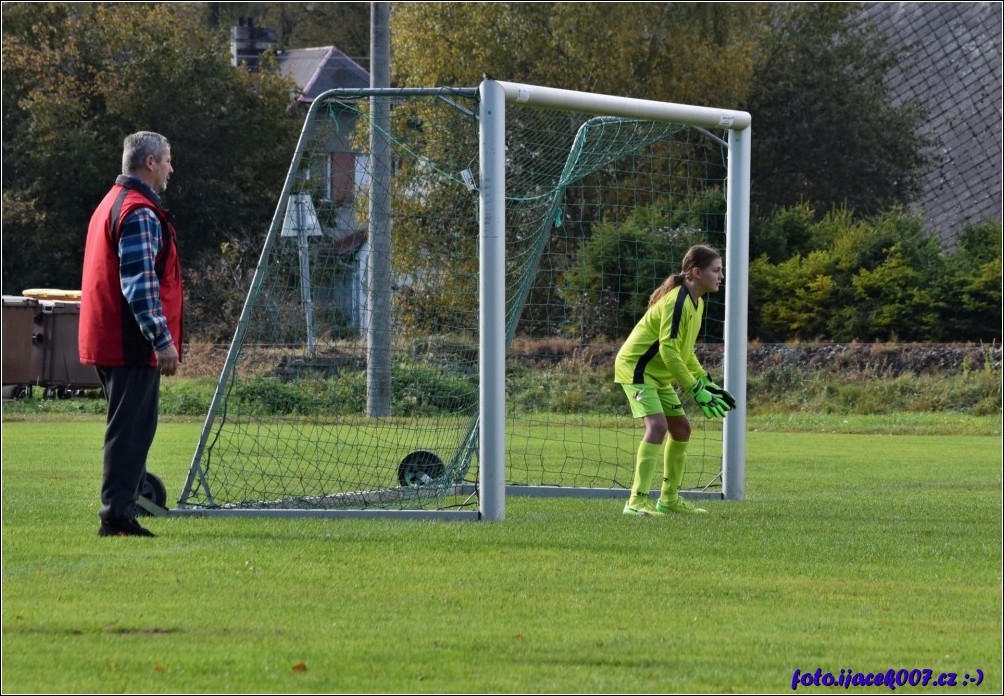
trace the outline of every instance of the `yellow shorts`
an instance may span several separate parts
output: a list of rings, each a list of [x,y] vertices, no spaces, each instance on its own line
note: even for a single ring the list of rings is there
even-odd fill
[[[668,417],[686,415],[676,390],[672,388],[659,388],[646,384],[621,384],[628,398],[633,417],[638,418],[663,413]]]

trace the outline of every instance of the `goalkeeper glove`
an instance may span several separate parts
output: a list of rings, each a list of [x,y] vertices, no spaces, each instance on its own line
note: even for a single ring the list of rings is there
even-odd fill
[[[694,399],[708,418],[723,418],[728,409],[727,404],[720,398],[707,389],[707,384],[703,378],[695,383],[691,389]]]
[[[732,394],[714,382],[709,375],[705,374],[704,378],[705,388],[710,392],[721,399],[726,405],[729,411],[734,410],[736,406],[736,400]]]

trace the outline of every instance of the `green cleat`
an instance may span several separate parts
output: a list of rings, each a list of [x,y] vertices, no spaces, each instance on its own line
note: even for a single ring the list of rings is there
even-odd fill
[[[661,499],[656,503],[655,508],[657,514],[679,513],[684,514],[707,514],[707,510],[697,507],[684,498],[677,498],[665,504]]]
[[[659,511],[655,505],[651,501],[646,498],[638,501],[633,504],[629,501],[624,507],[623,514],[630,516],[665,516],[665,513]]]

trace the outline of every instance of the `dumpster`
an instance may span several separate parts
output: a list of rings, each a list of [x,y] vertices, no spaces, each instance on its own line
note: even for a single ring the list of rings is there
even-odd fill
[[[35,317],[39,310],[39,303],[35,298],[3,295],[2,326],[2,381],[5,397],[9,394],[16,398],[23,398],[31,393],[31,385],[35,383],[35,377],[32,367],[33,356],[32,339]]]
[[[65,397],[86,389],[98,389],[102,386],[94,366],[81,364],[79,360],[78,339],[78,328],[81,303],[75,301],[41,300],[36,314],[31,340],[33,353],[32,358],[32,368],[35,378],[34,383],[46,387],[46,396]]]

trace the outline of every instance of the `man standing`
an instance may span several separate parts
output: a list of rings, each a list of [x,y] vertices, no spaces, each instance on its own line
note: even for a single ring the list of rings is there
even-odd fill
[[[135,506],[146,471],[146,459],[157,428],[160,375],[173,375],[179,367],[182,342],[182,281],[175,234],[159,195],[165,190],[172,171],[170,145],[164,136],[149,131],[130,134],[124,142],[121,176],[96,209],[89,224],[84,257],[79,333],[80,362],[95,365],[108,401],[103,457],[99,536],[155,536],[135,520]]]

